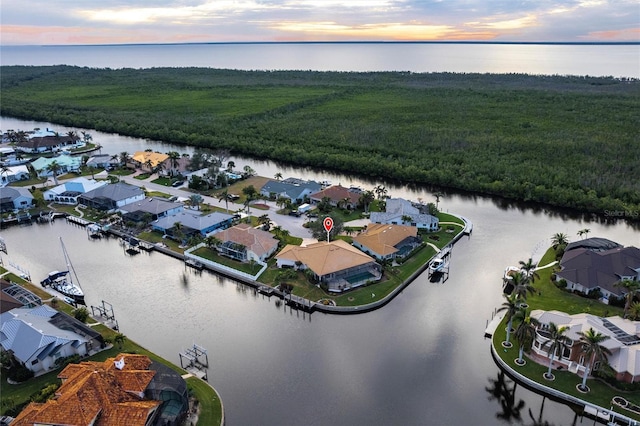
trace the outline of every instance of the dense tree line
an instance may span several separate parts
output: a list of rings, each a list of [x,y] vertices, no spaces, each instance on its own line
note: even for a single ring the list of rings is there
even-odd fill
[[[229,150],[231,154],[247,155],[401,181],[442,186],[594,212],[603,215],[607,211],[626,211],[628,217],[640,213],[640,113],[640,81],[625,79],[587,77],[434,73],[426,74],[382,72],[362,73],[285,71],[271,72],[184,68],[124,69],[114,70],[59,66],[51,67],[2,67],[1,114],[208,148]]]

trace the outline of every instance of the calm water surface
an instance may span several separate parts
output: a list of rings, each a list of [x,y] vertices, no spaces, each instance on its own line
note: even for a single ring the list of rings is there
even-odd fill
[[[1,65],[55,65],[62,64],[102,68],[137,68],[189,66],[249,70],[378,71],[447,72],[482,73],[520,73],[554,75],[580,75],[626,77],[640,77],[640,45],[578,45],[544,44],[368,43],[294,43],[276,44],[205,44],[74,46],[0,46]]]
[[[501,275],[505,266],[543,253],[552,234],[563,231],[575,240],[578,229],[591,228],[590,236],[606,237],[625,245],[640,245],[640,233],[622,221],[606,224],[568,217],[556,212],[506,204],[494,199],[450,193],[441,199],[440,208],[467,216],[475,223],[472,237],[462,239],[453,250],[450,279],[445,283],[430,283],[423,275],[383,309],[355,316],[309,315],[276,306],[274,300],[256,294],[249,288],[206,272],[200,275],[185,269],[182,263],[156,253],[127,256],[115,239],[89,240],[84,229],[59,220],[53,224],[11,228],[1,231],[10,251],[2,259],[28,270],[35,281],[64,266],[58,238],[62,236],[91,306],[104,300],[112,304],[122,330],[128,337],[178,364],[178,353],[194,343],[207,347],[211,366],[208,379],[222,395],[229,425],[458,425],[533,424],[529,409],[537,420],[543,397],[518,387],[515,401],[526,404],[520,411],[522,422],[502,408],[501,402],[489,393],[500,373],[489,354],[489,341],[483,338],[484,328],[494,309],[501,304]],[[285,176],[328,177],[335,183],[356,183],[370,188],[374,184],[353,176],[317,173],[307,169],[282,168],[274,163],[237,159],[236,165],[250,165],[266,177],[281,171]],[[134,151],[146,146],[163,151],[182,148],[152,142],[92,132],[95,140],[104,144],[103,152]],[[541,418],[554,425],[570,425],[574,420],[574,411],[563,405],[546,400]],[[426,189],[387,185],[391,195],[433,201],[433,194]],[[44,126],[48,123],[23,122],[2,118],[2,128],[27,129]],[[182,283],[183,272],[188,275],[188,286]]]

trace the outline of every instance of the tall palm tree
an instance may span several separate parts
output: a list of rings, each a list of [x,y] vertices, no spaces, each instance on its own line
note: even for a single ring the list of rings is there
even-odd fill
[[[595,363],[599,361],[608,361],[608,355],[611,355],[611,351],[607,348],[601,345],[601,343],[609,339],[609,336],[601,334],[602,333],[595,331],[591,328],[585,332],[579,332],[576,334],[580,335],[581,353],[590,360],[585,363],[585,369],[582,382],[580,389],[584,391],[588,389],[586,385],[587,378]]]
[[[47,165],[46,169],[47,171],[52,173],[54,180],[55,185],[57,186],[58,184],[57,176],[58,174],[62,169],[62,165],[55,160],[52,161],[52,162]]]
[[[180,153],[179,153],[175,151],[171,151],[166,154],[170,157],[169,158],[171,166],[170,175],[172,176],[176,173],[178,165],[178,162],[180,158]]]
[[[567,348],[565,332],[566,333],[570,327],[564,326],[559,327],[554,323],[550,321],[547,331],[549,333],[549,337],[542,347],[547,347],[550,358],[548,370],[544,375],[545,378],[550,380],[554,378],[554,376],[551,372],[554,359],[556,354],[559,353],[561,358],[563,352]]]
[[[263,214],[265,215],[261,215],[258,219],[258,223],[264,227],[262,228],[266,231],[268,231],[270,226],[270,218],[268,214]]]
[[[512,328],[513,320],[517,313],[521,310],[520,303],[519,299],[513,294],[509,295],[510,296],[504,295],[506,300],[498,310],[497,312],[505,311],[505,317],[508,322],[506,333],[506,340],[502,343],[504,347],[511,347],[512,345],[510,342],[510,335]]]
[[[361,195],[359,200],[363,205],[365,213],[368,213],[370,204],[375,200],[375,196],[372,190],[365,190]]]
[[[436,209],[438,209],[439,205],[440,198],[444,196],[445,195],[441,192],[436,192],[434,195],[434,196],[436,199]]]
[[[533,262],[532,258],[530,258],[526,261],[519,261],[520,266],[521,270],[525,272],[525,275],[531,279],[535,278],[539,280],[539,275],[535,270],[537,266],[537,264]]]
[[[582,237],[586,235],[590,232],[590,229],[586,228],[578,231],[577,234],[578,236]]]
[[[552,240],[552,245],[555,249],[559,246],[564,246],[568,244],[568,237],[566,234],[562,233],[557,233],[552,236],[551,242]]]
[[[524,365],[523,355],[525,348],[530,346],[534,339],[536,328],[539,324],[538,320],[529,315],[526,310],[519,310],[516,315],[515,318],[518,323],[514,335],[519,344],[519,356],[516,362],[520,365]]]
[[[640,281],[631,280],[627,279],[624,279],[614,284],[614,286],[623,288],[626,292],[625,297],[624,317],[627,318],[629,310],[632,304],[634,298],[640,289]]]
[[[235,162],[233,161],[229,161],[226,168],[229,173],[233,173],[233,169],[235,168]]]
[[[385,199],[388,193],[388,191],[385,187],[384,185],[380,184],[381,185],[377,185],[374,189],[374,193],[376,194],[378,200],[382,200]]]
[[[521,302],[526,300],[528,294],[534,294],[536,290],[530,283],[530,279],[522,272],[518,272],[512,275],[512,282],[513,288],[512,294],[515,295],[517,300]]]
[[[119,160],[122,166],[126,166],[127,163],[129,159],[129,153],[125,151],[124,151],[119,154]]]
[[[222,241],[214,235],[210,235],[205,238],[205,241],[204,241],[208,248],[213,249],[217,247]]]
[[[197,210],[200,210],[200,204],[204,201],[203,197],[198,194],[194,194],[190,196],[189,199],[191,205],[196,207]]]
[[[229,209],[228,205],[229,201],[233,201],[233,198],[231,194],[229,194],[228,189],[223,190],[218,196],[218,201],[224,201],[226,206],[226,212],[229,213]]]
[[[640,320],[640,302],[636,302],[631,305],[631,306],[629,310],[628,317],[630,319],[634,321]]]
[[[280,181],[283,177],[282,173],[281,172],[277,172],[276,174],[275,172],[274,178],[278,181]]]

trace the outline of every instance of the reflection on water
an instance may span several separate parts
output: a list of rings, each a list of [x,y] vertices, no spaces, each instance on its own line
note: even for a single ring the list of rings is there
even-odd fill
[[[623,222],[604,224],[524,208],[498,207],[493,199],[450,192],[440,200],[441,208],[467,216],[475,223],[472,237],[462,239],[453,249],[448,281],[433,285],[425,273],[382,309],[360,315],[342,316],[299,312],[234,281],[206,272],[199,273],[178,260],[153,252],[129,256],[115,238],[89,239],[84,229],[59,220],[49,224],[10,228],[0,231],[8,246],[8,255],[0,254],[7,265],[11,262],[27,270],[36,282],[50,271],[62,267],[58,237],[62,236],[86,295],[87,304],[97,306],[104,300],[112,305],[121,330],[126,336],[179,365],[178,353],[196,343],[209,351],[209,382],[220,390],[229,424],[393,425],[526,424],[544,398],[522,387],[499,383],[501,376],[489,352],[489,341],[483,338],[485,322],[501,301],[501,277],[506,265],[515,264],[548,246],[548,239],[558,231],[574,237],[585,226],[591,229],[590,236],[605,237],[625,245],[640,245],[640,234]],[[573,423],[575,414],[569,407],[548,399],[539,422],[564,426]],[[426,188],[386,185],[392,195],[414,199],[421,197],[430,201],[434,195]],[[275,163],[236,161],[251,166],[265,176],[272,176],[279,170]],[[120,152],[128,142],[144,146],[144,141],[109,136],[115,143],[103,151]],[[336,183],[370,186],[351,176],[330,174],[322,175]],[[310,170],[289,168],[283,174],[308,178],[320,177]],[[29,127],[46,127],[43,122]]]

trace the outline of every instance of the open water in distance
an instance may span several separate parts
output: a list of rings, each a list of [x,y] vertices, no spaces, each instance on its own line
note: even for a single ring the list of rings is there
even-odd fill
[[[553,75],[577,75],[627,77],[640,78],[640,46],[635,44],[497,44],[419,43],[275,43],[271,44],[201,44],[66,46],[0,46],[1,65],[56,65],[61,64],[103,68],[200,67],[248,70],[364,71],[456,72],[463,73],[519,73]]]
[[[52,224],[2,229],[9,251],[2,259],[29,271],[34,281],[38,281],[50,271],[64,267],[59,237],[63,239],[86,295],[88,305],[97,305],[103,300],[112,304],[123,334],[179,365],[178,353],[196,343],[207,348],[210,362],[209,381],[221,393],[229,425],[459,425],[534,424],[528,410],[537,420],[544,398],[517,386],[514,404],[525,404],[518,410],[503,409],[503,399],[491,396],[500,372],[489,354],[490,341],[483,338],[486,322],[501,303],[501,278],[504,267],[543,253],[553,233],[565,232],[575,241],[579,229],[590,228],[590,236],[606,237],[625,245],[640,245],[640,233],[622,220],[608,224],[569,217],[554,211],[532,208],[485,197],[448,193],[440,201],[441,209],[468,216],[474,223],[473,236],[461,240],[453,249],[450,279],[444,283],[432,283],[423,275],[384,308],[362,315],[338,316],[315,313],[311,316],[277,306],[274,300],[255,294],[252,289],[207,272],[197,275],[178,261],[156,253],[128,256],[115,239],[89,240],[85,230],[58,220]],[[262,175],[272,176],[279,171],[288,176],[331,179],[335,183],[362,185],[370,189],[374,184],[354,176],[316,172],[308,169],[281,168],[277,164],[236,158],[236,166],[250,165]],[[146,146],[164,152],[173,149],[184,152],[182,147],[90,131],[105,153],[132,152]],[[556,426],[573,424],[575,417],[570,407],[547,400],[541,418]],[[426,188],[387,185],[390,195],[434,201],[433,194]],[[60,126],[2,118],[2,128],[27,129],[49,126],[64,132]],[[189,284],[181,283],[186,272]]]

